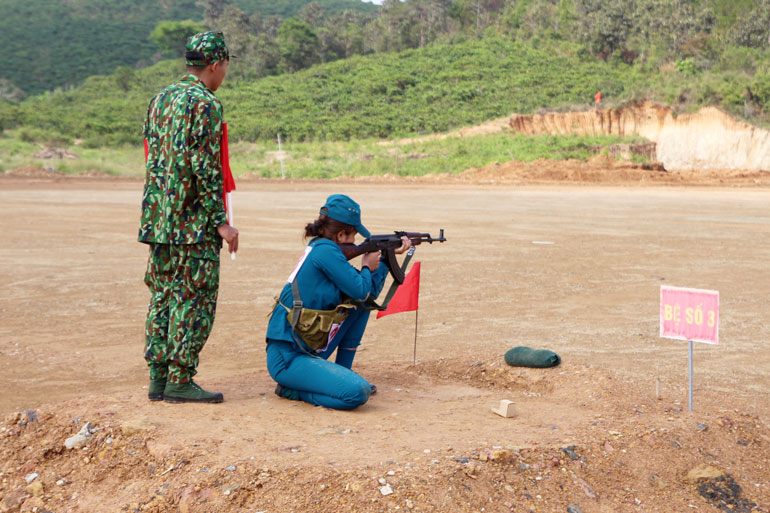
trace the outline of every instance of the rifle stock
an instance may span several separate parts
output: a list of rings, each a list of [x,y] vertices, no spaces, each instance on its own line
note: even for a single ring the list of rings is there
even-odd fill
[[[340,247],[345,257],[349,260],[363,254],[378,251],[382,251],[391,274],[396,282],[399,284],[403,283],[404,277],[404,272],[398,264],[395,252],[402,244],[401,237],[406,235],[411,241],[413,246],[417,246],[424,242],[432,244],[434,242],[445,242],[444,232],[441,228],[439,237],[434,238],[428,233],[396,231],[392,234],[378,235],[372,235],[359,245],[349,244],[340,244]]]

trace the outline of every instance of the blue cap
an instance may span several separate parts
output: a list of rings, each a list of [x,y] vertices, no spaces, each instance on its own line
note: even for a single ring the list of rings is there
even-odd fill
[[[328,197],[325,204],[320,210],[320,214],[324,215],[337,221],[353,226],[359,234],[368,239],[371,234],[361,223],[361,215],[360,206],[349,197],[341,194],[335,194]]]

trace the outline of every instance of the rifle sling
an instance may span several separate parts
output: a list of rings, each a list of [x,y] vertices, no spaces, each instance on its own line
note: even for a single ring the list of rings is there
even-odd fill
[[[292,330],[292,337],[296,348],[307,355],[316,358],[321,358],[305,349],[305,345],[298,336],[296,330],[296,326],[299,320],[303,306],[297,283],[296,274],[291,283],[293,303],[292,312],[292,320],[291,324]]]

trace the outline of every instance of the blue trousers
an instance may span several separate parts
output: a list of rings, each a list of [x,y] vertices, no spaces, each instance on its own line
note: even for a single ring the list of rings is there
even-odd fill
[[[366,403],[370,394],[371,386],[366,380],[351,369],[356,349],[360,343],[368,321],[369,311],[358,308],[349,315],[327,349],[315,357],[306,354],[297,349],[293,342],[267,339],[267,367],[272,378],[289,392],[296,391],[299,399],[314,405],[341,410],[351,410]],[[337,349],[336,364],[327,360]]]

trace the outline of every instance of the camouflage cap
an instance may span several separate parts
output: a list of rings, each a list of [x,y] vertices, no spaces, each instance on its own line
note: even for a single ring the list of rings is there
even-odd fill
[[[185,46],[187,51],[185,55],[186,64],[192,66],[204,66],[217,61],[229,59],[231,57],[225,42],[224,34],[221,32],[208,31],[193,35]]]

